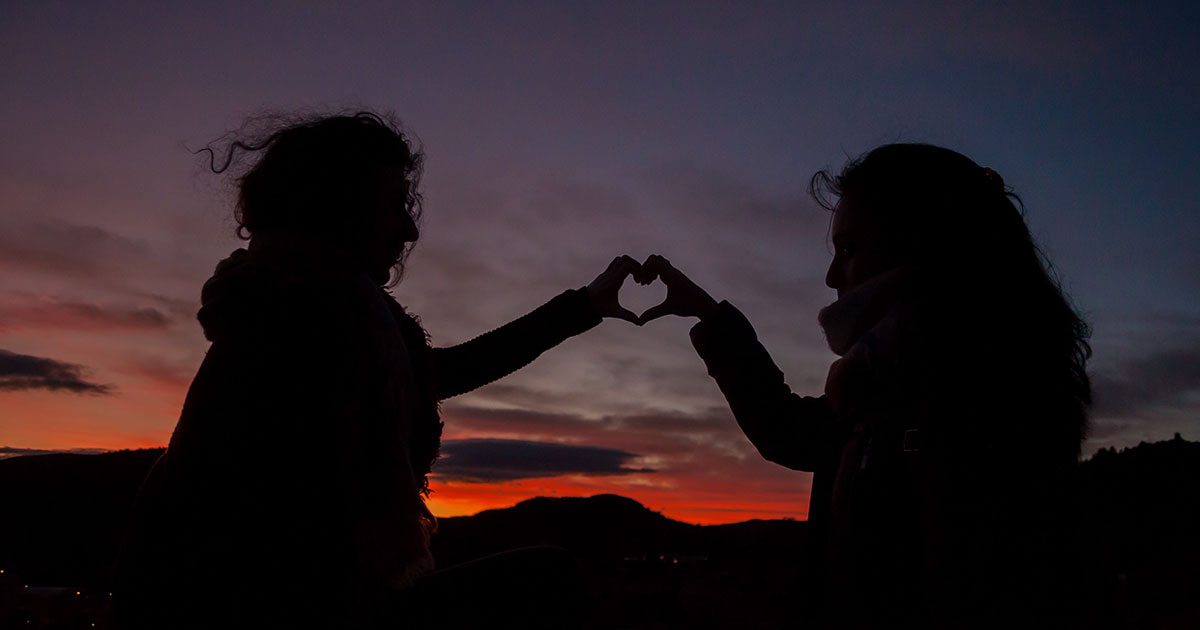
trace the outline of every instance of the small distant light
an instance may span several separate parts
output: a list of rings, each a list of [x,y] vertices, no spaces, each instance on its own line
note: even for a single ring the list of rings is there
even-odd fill
[[[77,596],[81,595],[81,593],[82,592],[78,591],[76,593]]]
[[[672,564],[678,564],[679,561],[678,558],[673,558],[672,562],[674,563]]]

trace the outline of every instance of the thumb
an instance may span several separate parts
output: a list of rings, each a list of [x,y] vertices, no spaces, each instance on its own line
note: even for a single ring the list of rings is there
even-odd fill
[[[643,312],[639,318],[639,325],[643,325],[649,322],[667,315],[673,314],[671,308],[668,304],[664,303],[650,308]]]
[[[618,307],[611,315],[611,317],[618,318],[640,326],[641,322],[638,316],[624,307]]]

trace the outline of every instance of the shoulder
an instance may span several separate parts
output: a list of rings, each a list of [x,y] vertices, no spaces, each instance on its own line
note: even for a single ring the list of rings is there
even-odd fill
[[[239,343],[277,347],[286,352],[331,352],[360,351],[382,332],[395,327],[381,290],[364,277],[324,275],[284,278],[278,282],[259,287],[256,295],[249,297],[227,328],[242,333],[229,336]]]

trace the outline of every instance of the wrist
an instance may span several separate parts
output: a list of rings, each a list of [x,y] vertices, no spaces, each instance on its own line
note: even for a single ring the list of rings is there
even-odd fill
[[[568,293],[573,292],[583,300],[591,308],[595,311],[596,303],[596,298],[593,289],[589,284],[574,290],[568,290]]]

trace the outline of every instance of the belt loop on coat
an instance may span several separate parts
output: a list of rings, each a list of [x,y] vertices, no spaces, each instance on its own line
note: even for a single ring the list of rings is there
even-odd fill
[[[906,430],[903,436],[902,443],[903,452],[919,452],[921,449],[921,430],[916,428]]]

